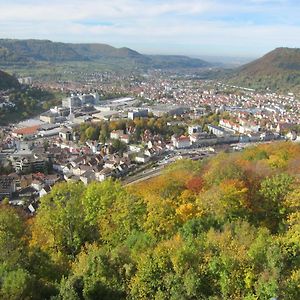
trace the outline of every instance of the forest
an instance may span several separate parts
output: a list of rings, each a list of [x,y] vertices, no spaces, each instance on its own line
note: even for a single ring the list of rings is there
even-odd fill
[[[9,101],[14,104],[14,108],[0,108],[0,125],[6,125],[12,122],[18,122],[27,119],[31,117],[35,117],[41,113],[48,110],[52,107],[61,103],[61,99],[64,95],[60,92],[55,92],[48,90],[43,90],[38,88],[30,87],[24,87],[21,89],[17,89],[9,93]]]
[[[76,182],[58,183],[41,201],[36,216],[29,217],[3,200],[1,204],[0,217],[0,299],[7,299],[150,299],[210,299],[284,299],[291,300],[300,299],[300,188],[299,184],[300,162],[300,144],[281,142],[261,145],[245,149],[241,152],[221,153],[212,158],[202,161],[180,160],[166,168],[160,176],[134,185],[122,186],[120,182],[112,180],[92,183],[86,186]]]

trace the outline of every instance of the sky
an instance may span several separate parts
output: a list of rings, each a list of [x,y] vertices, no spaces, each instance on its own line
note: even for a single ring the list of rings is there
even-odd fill
[[[215,56],[258,57],[278,47],[300,47],[300,0],[144,0],[0,0],[0,38],[35,39],[48,39],[53,41],[81,43],[105,43],[118,47],[125,46],[146,54],[182,54],[192,56],[208,55]]]

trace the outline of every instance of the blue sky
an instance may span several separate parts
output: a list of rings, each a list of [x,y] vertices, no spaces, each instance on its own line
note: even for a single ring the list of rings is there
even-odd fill
[[[164,54],[184,54],[194,56],[208,55],[215,56],[227,56],[257,57],[277,47],[283,46],[292,47],[300,47],[300,0],[170,0],[161,1],[155,0],[46,0],[0,0],[0,38],[35,38],[66,42],[91,42],[106,43],[119,47],[126,46],[143,53]]]

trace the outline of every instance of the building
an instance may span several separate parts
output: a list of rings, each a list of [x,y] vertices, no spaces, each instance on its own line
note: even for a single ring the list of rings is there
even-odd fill
[[[223,136],[228,135],[228,132],[223,128],[222,127],[209,124],[208,127],[209,132],[217,136]]]
[[[135,161],[138,163],[145,163],[149,161],[150,160],[149,156],[144,155],[146,154],[140,153],[135,157]]]
[[[62,101],[62,106],[64,107],[71,108],[69,109],[74,108],[81,107],[82,103],[81,99],[76,95],[71,95],[71,97],[64,98]]]
[[[54,136],[59,134],[60,129],[58,124],[43,124],[45,125],[41,125],[41,127],[39,129],[38,135],[42,137],[47,137]]]
[[[62,100],[62,105],[63,107],[72,108],[77,108],[85,105],[98,104],[99,102],[99,97],[98,93],[92,93],[88,94],[71,94],[71,96],[66,98]]]
[[[19,83],[25,85],[31,85],[33,82],[32,77],[21,77],[23,78],[18,78]]]
[[[0,200],[1,200],[6,197],[11,199],[12,193],[16,191],[16,186],[13,178],[8,176],[0,176]]]
[[[123,130],[115,130],[110,133],[110,138],[113,139],[120,139],[120,137],[124,135],[124,134]]]
[[[40,125],[36,125],[36,126],[27,127],[16,129],[12,132],[12,136],[17,137],[21,139],[30,139],[34,138],[37,134],[40,127]]]
[[[139,117],[141,118],[145,117],[148,117],[148,109],[144,109],[142,110],[135,110],[128,112],[128,119],[134,120],[132,119],[137,118]]]
[[[173,141],[173,146],[178,149],[186,148],[190,147],[191,144],[190,139],[191,138],[181,135],[183,136],[181,136],[177,138],[176,137],[172,139]]]
[[[13,164],[16,172],[22,173],[39,172],[37,171],[44,172],[48,162],[49,161],[48,158],[39,157],[36,155],[34,155],[30,157],[22,157],[14,161]]]
[[[56,119],[56,118],[58,114],[53,112],[50,110],[46,112],[45,112],[40,115],[40,120],[46,123],[53,124],[55,123]]]
[[[72,139],[72,131],[66,128],[61,128],[63,129],[60,129],[59,133],[59,137],[64,140],[67,141],[71,141]]]
[[[201,130],[201,126],[197,125],[192,125],[194,126],[188,126],[188,134],[191,135],[196,134],[194,133],[199,133],[203,130]]]
[[[189,111],[189,109],[188,107],[180,106],[174,106],[168,105],[170,106],[164,105],[156,105],[158,106],[150,107],[150,111],[154,114],[153,115],[160,117],[166,114],[171,115],[181,115]]]
[[[129,144],[130,142],[130,136],[127,134],[123,134],[119,136],[121,142],[126,143],[124,144]]]

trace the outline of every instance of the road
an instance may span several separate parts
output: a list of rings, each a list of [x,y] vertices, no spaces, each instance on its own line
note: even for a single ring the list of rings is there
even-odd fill
[[[206,148],[201,148],[197,149],[186,149],[174,150],[174,152],[170,153],[156,163],[156,166],[149,169],[145,170],[141,173],[128,177],[123,180],[123,185],[129,185],[144,181],[160,175],[165,167],[179,159],[186,158],[194,159],[199,160],[212,155],[216,155],[215,154],[210,147],[210,149]]]
[[[162,171],[165,167],[167,165],[163,165],[155,167],[155,169],[151,169],[147,170],[142,173],[135,175],[131,177],[126,178],[122,183],[124,184],[122,185],[129,185],[144,181],[160,175]]]

